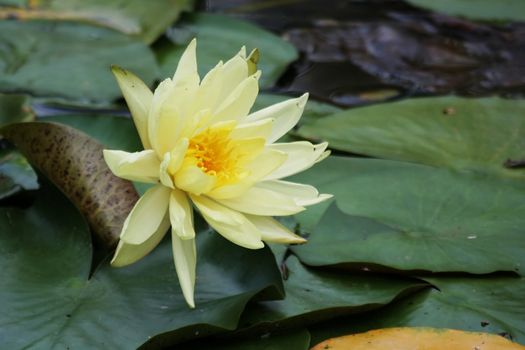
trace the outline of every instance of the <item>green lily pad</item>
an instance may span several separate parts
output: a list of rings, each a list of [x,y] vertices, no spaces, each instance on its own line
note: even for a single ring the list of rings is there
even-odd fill
[[[319,120],[300,129],[299,134],[303,137],[330,141],[330,147],[340,150],[383,158],[401,160],[457,169],[464,169],[501,176],[525,179],[525,169],[508,169],[503,164],[508,160],[525,160],[525,100],[507,100],[499,98],[486,98],[474,99],[451,97],[439,97],[437,98],[419,98],[348,110]]]
[[[328,265],[344,263],[376,264],[402,270],[426,270],[436,272],[461,271],[479,274],[497,271],[514,271],[523,275],[525,263],[525,242],[523,238],[525,227],[525,188],[520,181],[507,181],[410,163],[372,159],[330,157],[303,174],[296,176],[294,180],[313,184],[325,193],[333,193],[341,212],[332,206],[311,235],[307,245],[293,247],[293,251],[306,263],[314,265]]]
[[[15,1],[12,5],[19,7],[18,9],[8,8],[0,9],[0,18],[15,17],[21,19],[42,19],[62,21],[80,21],[108,27],[122,32],[125,34],[139,37],[148,44],[152,42],[166,30],[179,16],[183,10],[191,10],[193,0],[159,0],[147,2],[140,0],[92,0],[88,1],[78,0],[61,1],[57,0],[48,0],[34,1],[26,0],[24,1]],[[2,1],[0,5],[6,4]]]
[[[525,278],[497,277],[493,276],[480,278],[471,277],[447,278],[438,278],[426,279],[440,289],[425,290],[379,310],[361,316],[358,320],[349,318],[342,318],[309,328],[312,335],[312,345],[331,337],[381,328],[396,327],[426,327],[449,328],[470,331],[487,332],[501,335],[525,345],[525,321],[523,317],[525,313]]]
[[[314,269],[303,266],[296,257],[292,255],[286,261],[287,270],[285,284],[286,299],[282,300],[261,302],[249,305],[241,318],[240,327],[245,327],[244,332],[274,331],[285,328],[303,326],[346,314],[352,314],[377,308],[390,302],[402,294],[424,287],[426,284],[409,279],[395,278],[373,275],[342,274],[335,271]]]
[[[407,0],[411,4],[420,7],[454,16],[458,16],[476,20],[496,20],[525,21],[525,3],[520,0],[501,0],[497,1],[489,0],[443,0],[439,1],[423,0]]]
[[[22,122],[34,120],[35,116],[29,105],[29,100],[28,96],[24,95],[14,94],[0,94],[0,126],[6,125],[12,123],[18,122]]]
[[[41,191],[34,205],[25,210],[0,208],[0,276],[2,283],[0,298],[4,310],[0,314],[0,335],[2,346],[11,349],[27,347],[51,349],[85,349],[89,348],[128,349],[136,348],[150,338],[149,346],[153,348],[190,338],[236,327],[238,319],[246,303],[254,296],[265,289],[272,298],[280,295],[280,275],[268,248],[255,251],[244,249],[230,243],[215,233],[201,227],[197,237],[198,264],[196,290],[196,310],[188,308],[181,293],[174,267],[170,242],[166,240],[149,255],[139,262],[126,268],[112,268],[106,263],[99,267],[89,279],[91,248],[88,228],[77,211],[56,189],[46,185]]]
[[[194,37],[198,38],[197,56],[199,67],[199,73],[203,75],[212,68],[221,60],[227,60],[239,51],[242,46],[246,46],[248,54],[254,48],[259,49],[260,57],[258,68],[262,70],[262,75],[260,81],[261,86],[266,87],[273,85],[289,64],[299,56],[292,45],[273,34],[250,23],[220,15],[200,13],[189,15],[180,22],[171,34],[171,38],[176,45],[169,43],[158,48],[157,53],[163,76],[172,76],[188,41]]]
[[[277,334],[266,333],[256,337],[236,339],[236,338],[225,340],[216,339],[206,340],[201,342],[178,345],[176,349],[201,350],[207,350],[211,349],[216,350],[291,350],[308,350],[310,342],[310,333],[305,329],[301,330]]]
[[[69,126],[82,131],[95,139],[105,146],[103,148],[123,150],[129,152],[135,152],[143,149],[137,132],[131,118],[109,115],[98,115],[94,114],[80,115],[75,115],[60,115],[47,117],[40,119],[43,121],[55,122]]]
[[[23,190],[35,190],[39,188],[37,176],[25,158],[18,152],[14,150],[0,150],[0,200],[8,197]]]
[[[0,77],[0,90],[4,92],[25,92],[33,95],[42,96],[58,97],[80,101],[84,103],[106,103],[122,95],[110,71],[110,65],[117,64],[136,73],[147,83],[151,83],[158,75],[158,66],[150,49],[143,43],[113,30],[80,23],[37,20],[31,21],[18,21],[2,20],[0,24],[0,67],[3,73]]]
[[[33,190],[38,188],[37,176],[25,158],[18,152],[8,147],[4,148],[0,148],[0,201],[23,190]],[[7,124],[26,121],[34,120],[34,115],[28,104],[28,97],[23,95],[10,95],[0,94],[0,127]]]
[[[0,0],[0,6],[16,6],[20,7],[24,6],[27,2],[27,0]]]

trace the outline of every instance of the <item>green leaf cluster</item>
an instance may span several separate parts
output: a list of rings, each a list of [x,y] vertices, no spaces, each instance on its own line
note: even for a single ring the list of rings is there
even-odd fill
[[[187,41],[196,36],[201,74],[242,47],[261,50],[262,86],[271,87],[299,54],[283,39],[254,25],[224,16],[198,13],[179,15],[191,9],[189,1],[158,0],[147,6],[144,1],[52,1],[0,1],[0,134],[12,142],[0,141],[0,341],[4,349],[85,349],[306,349],[329,337],[386,327],[407,326],[443,327],[496,333],[525,344],[525,238],[525,170],[519,166],[525,159],[525,104],[520,100],[490,98],[426,97],[345,110],[311,100],[307,105],[300,126],[285,138],[329,141],[335,155],[293,178],[335,195],[332,201],[314,207],[282,222],[309,239],[306,245],[287,247],[271,245],[255,252],[228,243],[197,217],[197,264],[196,309],[187,308],[178,285],[169,242],[164,242],[142,261],[125,268],[110,268],[105,246],[92,238],[91,232],[106,229],[109,237],[115,235],[137,195],[131,186],[116,183],[101,170],[102,158],[96,156],[102,147],[132,151],[141,149],[133,123],[116,103],[121,94],[109,71],[110,64],[125,66],[150,84],[172,73]],[[255,103],[254,111],[288,97],[263,92]]]

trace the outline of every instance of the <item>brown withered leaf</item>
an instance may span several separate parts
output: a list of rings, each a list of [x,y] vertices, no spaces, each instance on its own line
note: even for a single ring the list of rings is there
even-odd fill
[[[137,200],[138,196],[131,182],[124,180],[113,175],[105,163],[102,153],[103,146],[91,137],[73,128],[60,124],[45,122],[14,123],[0,129],[0,134],[16,146],[25,157],[60,189],[75,205],[88,221],[98,241],[109,247],[113,246],[117,241],[123,222]]]

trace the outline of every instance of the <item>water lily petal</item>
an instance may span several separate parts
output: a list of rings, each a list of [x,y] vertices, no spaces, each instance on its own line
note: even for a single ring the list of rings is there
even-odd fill
[[[180,168],[184,159],[185,154],[187,150],[190,141],[186,138],[181,138],[175,146],[170,152],[170,162],[168,166],[168,171],[172,174],[176,173]]]
[[[174,186],[172,178],[168,171],[169,164],[171,163],[171,156],[170,152],[166,152],[164,155],[162,162],[160,163],[159,176],[160,182],[165,186],[174,189]]]
[[[223,199],[218,199],[217,202],[234,210],[249,214],[271,216],[281,216],[292,215],[302,211],[306,208],[297,204],[293,198],[286,195],[266,188],[258,187],[258,184],[245,191],[245,193],[238,197]]]
[[[280,151],[268,148],[265,148],[250,164],[245,165],[245,170],[249,172],[249,179],[255,182],[265,177],[270,174],[281,166],[287,160],[288,156],[285,152]]]
[[[142,244],[152,236],[158,229],[162,222],[165,215],[168,211],[168,206],[171,189],[161,185],[157,185],[147,190],[145,194],[139,199],[130,213],[124,223],[120,238],[124,242],[132,244]]]
[[[175,73],[173,77],[173,81],[176,86],[182,86],[191,88],[195,88],[199,85],[200,79],[197,68],[196,47],[197,43],[195,38],[188,45],[181,57],[179,62]]]
[[[200,168],[194,165],[187,165],[189,166],[184,166],[176,173],[175,178],[175,184],[179,189],[198,195],[209,192],[214,186],[216,182],[216,178],[203,172]]]
[[[180,238],[185,240],[195,238],[195,233],[193,225],[193,212],[190,203],[186,194],[178,189],[175,189],[171,192],[169,206],[169,212],[172,229]]]
[[[255,138],[249,138],[237,140],[233,140],[234,148],[233,153],[239,156],[238,164],[242,165],[246,164],[250,162],[262,153],[265,149],[265,139],[261,137]]]
[[[246,123],[239,125],[231,132],[230,137],[234,139],[250,138],[259,137],[266,139],[271,135],[272,129],[273,119],[267,117],[267,119]]]
[[[221,186],[215,188],[206,194],[209,197],[216,199],[224,199],[228,198],[237,197],[245,193],[248,189],[254,185],[255,181],[251,181],[248,179],[243,179],[232,184],[228,184]]]
[[[239,84],[218,107],[214,114],[213,120],[214,122],[226,120],[239,120],[247,115],[252,107],[259,91],[258,80],[260,76],[260,71],[248,77]]]
[[[258,249],[265,246],[261,240],[261,234],[253,224],[242,214],[226,207],[208,198],[201,196],[190,195],[193,202],[199,210],[204,218],[216,231],[227,239],[240,246],[251,249]]]
[[[191,308],[195,308],[194,297],[194,289],[196,273],[196,252],[195,239],[182,240],[177,233],[172,230],[172,247],[175,266],[181,288],[185,299],[187,303]]]
[[[148,133],[148,114],[152,102],[153,94],[143,81],[130,72],[117,66],[112,66],[112,71],[115,76],[121,90],[128,106],[142,143],[145,149],[151,148]]]
[[[166,150],[167,147],[161,143],[158,137],[159,130],[166,131],[167,124],[176,125],[177,119],[176,117],[180,115],[180,113],[171,111],[170,113],[165,113],[166,108],[165,103],[174,88],[174,85],[172,80],[168,78],[162,81],[155,90],[148,116],[148,123],[147,127],[148,131],[148,136],[152,147],[157,153],[158,157],[163,157],[164,153],[170,149]],[[170,138],[161,136],[162,141]],[[176,118],[173,118],[173,114],[175,114]],[[158,149],[160,145],[162,148]]]
[[[304,243],[307,241],[302,237],[297,235],[291,231],[274,219],[270,217],[264,216],[259,216],[251,215],[247,214],[246,216],[257,228],[261,233],[263,241],[287,244],[295,244]]]
[[[170,222],[168,214],[166,213],[159,226],[155,232],[147,239],[142,243],[137,245],[135,244],[130,244],[120,240],[114,255],[111,261],[111,266],[117,267],[121,267],[129,265],[139,260],[150,252],[160,243],[170,226]]]
[[[297,141],[299,142],[285,143],[278,143],[266,146],[272,149],[281,151],[287,154],[288,156],[287,160],[278,168],[272,173],[265,177],[265,180],[280,179],[297,173],[305,170],[309,168],[314,164],[324,159],[329,155],[329,151],[325,152],[328,145],[326,142],[320,144],[314,145],[306,141]]]
[[[309,185],[285,181],[279,180],[270,180],[257,183],[257,187],[264,188],[284,194],[294,199],[296,204],[302,206],[310,206],[321,202],[333,197],[331,194],[319,194],[318,190],[314,187]]]
[[[243,45],[239,51],[236,56],[238,56],[244,59],[246,59],[246,47]]]
[[[193,107],[189,113],[191,116],[198,112],[205,106],[213,112],[220,103],[219,97],[221,96],[223,83],[223,63],[221,61],[212,69],[206,74],[195,94],[192,106]]]
[[[224,63],[220,78],[221,82],[220,94],[218,100],[219,101],[223,102],[231,92],[243,81],[249,76],[248,71],[248,65],[246,62],[245,57],[242,56],[242,51],[240,55],[238,54],[231,58],[231,59]]]
[[[132,181],[151,183],[157,183],[159,178],[158,170],[160,165],[158,158],[153,150],[147,150],[139,152],[130,153],[116,150],[104,150],[103,153],[104,158],[109,168],[117,176]]]
[[[269,143],[273,143],[284,135],[298,123],[308,99],[308,93],[304,93],[300,98],[291,99],[275,104],[251,114],[246,118],[246,122],[251,122],[263,120],[270,118],[274,120],[271,134],[266,141]]]

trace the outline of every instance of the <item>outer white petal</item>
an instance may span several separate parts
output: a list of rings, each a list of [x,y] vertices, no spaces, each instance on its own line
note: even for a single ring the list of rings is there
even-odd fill
[[[277,150],[271,149],[266,147],[261,154],[256,157],[251,163],[246,166],[246,170],[250,173],[249,179],[252,181],[258,181],[263,178],[270,174],[277,169],[287,160],[288,156],[286,153]]]
[[[285,181],[277,180],[270,180],[266,181],[258,182],[257,186],[261,188],[265,188],[273,191],[281,193],[293,198],[296,204],[303,206],[308,206],[316,204],[333,197],[332,195],[326,194],[319,194],[318,190],[314,187],[309,185]]]
[[[277,221],[270,217],[265,216],[245,215],[257,228],[261,233],[263,241],[280,243],[291,244],[304,243],[307,241],[305,239],[297,235],[289,230],[284,226]]]
[[[159,173],[159,177],[160,181],[163,185],[172,189],[174,189],[174,186],[172,178],[168,171],[169,164],[171,163],[171,156],[170,152],[166,152],[160,165]]]
[[[244,79],[228,96],[219,106],[214,113],[213,120],[215,122],[229,120],[239,120],[248,114],[256,99],[259,89],[258,84],[258,80],[260,76],[260,71]]]
[[[176,125],[177,121],[176,117],[179,117],[180,113],[176,113],[171,110],[169,114],[164,111],[166,108],[165,103],[168,98],[174,89],[174,85],[172,80],[168,78],[162,81],[155,90],[148,116],[147,123],[148,136],[152,147],[157,153],[159,157],[163,157],[164,153],[169,150],[166,145],[160,144],[160,141],[166,139],[163,137],[159,141],[159,131],[165,132],[171,126],[167,124]],[[163,149],[158,149],[160,145]]]
[[[192,88],[199,86],[200,79],[198,74],[196,52],[196,47],[197,43],[195,38],[188,45],[181,57],[175,73],[173,77],[173,81],[176,86],[184,86]]]
[[[272,190],[259,187],[255,185],[248,190],[242,195],[238,197],[216,200],[220,203],[227,207],[237,211],[249,214],[267,216],[279,216],[292,215],[302,211],[306,208],[297,204],[293,198]]]
[[[322,160],[330,153],[325,151],[329,143],[325,142],[317,145],[314,145],[306,141],[297,141],[299,142],[285,143],[279,143],[268,145],[267,147],[272,149],[281,151],[287,154],[289,156],[282,165],[273,172],[264,178],[266,180],[278,179],[286,177],[308,169],[314,164]]]
[[[246,122],[250,122],[268,119],[272,119],[274,120],[271,134],[266,141],[269,143],[273,143],[284,135],[298,123],[308,99],[308,94],[306,93],[298,98],[288,100],[275,104],[251,114],[246,118]]]
[[[130,72],[116,66],[112,66],[112,71],[116,78],[130,111],[142,143],[145,149],[151,148],[148,133],[148,114],[151,106],[153,95],[149,88],[145,85],[143,81]]]
[[[175,189],[171,192],[169,206],[169,212],[172,229],[179,237],[185,240],[195,238],[195,233],[193,223],[193,212],[190,203],[186,194],[178,189]]]
[[[157,183],[159,178],[159,172],[160,163],[154,151],[152,150],[146,150],[139,152],[131,153],[115,150],[104,150],[103,155],[106,162],[111,171],[117,176],[128,180],[133,181],[152,183]]]
[[[203,79],[199,87],[196,91],[193,103],[189,112],[190,115],[194,115],[204,108],[210,109],[210,113],[216,109],[220,102],[219,98],[223,92],[222,90],[223,82],[223,63],[219,62],[214,68],[209,71]]]
[[[127,243],[121,240],[119,242],[113,258],[111,261],[111,265],[115,267],[122,267],[133,263],[145,256],[155,248],[160,242],[166,233],[170,226],[170,221],[167,212],[157,229],[147,240],[142,243],[137,245]]]
[[[192,200],[199,210],[204,218],[216,231],[227,239],[240,246],[251,249],[258,249],[265,246],[261,240],[261,234],[257,229],[243,214],[225,207],[214,201],[203,196],[190,195]]]
[[[239,125],[231,132],[230,137],[233,139],[251,138],[260,137],[267,139],[271,135],[272,131],[272,127],[273,119],[267,117],[267,119],[246,123]]]
[[[152,236],[159,228],[168,210],[168,206],[171,189],[160,184],[149,189],[137,202],[125,221],[121,232],[120,239],[126,243],[135,244],[142,244]]]
[[[245,58],[238,54],[224,64],[221,75],[221,90],[217,101],[222,101],[243,81],[249,76],[248,72],[249,68]]]
[[[209,192],[206,193],[207,196],[214,199],[223,199],[228,198],[237,197],[245,193],[256,181],[250,181],[250,179],[244,179],[232,184],[228,184],[221,186],[215,188]]]
[[[168,168],[169,172],[172,174],[176,173],[180,168],[184,159],[185,154],[189,145],[189,140],[186,138],[181,138],[175,146],[170,152],[170,162]]]
[[[195,308],[194,297],[194,289],[196,274],[196,254],[195,239],[182,240],[172,229],[172,245],[174,261],[176,270],[181,288],[186,301],[191,308]]]

